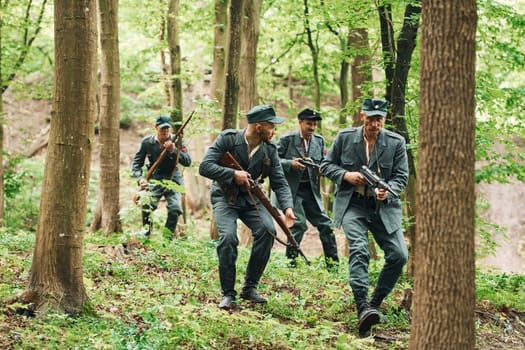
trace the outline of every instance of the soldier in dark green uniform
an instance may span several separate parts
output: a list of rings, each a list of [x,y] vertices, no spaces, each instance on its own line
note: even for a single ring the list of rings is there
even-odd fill
[[[284,134],[277,143],[279,157],[294,200],[294,212],[298,218],[295,224],[291,227],[291,231],[296,241],[300,244],[307,229],[307,220],[318,229],[327,267],[332,268],[336,266],[339,261],[335,236],[333,232],[333,225],[332,221],[325,211],[320,191],[320,168],[304,165],[300,160],[306,160],[319,166],[325,155],[325,142],[323,137],[315,132],[318,123],[322,119],[319,113],[307,108],[301,111],[298,115],[299,130]],[[297,249],[288,246],[285,253],[290,260],[290,266],[295,266],[295,259],[298,255]]]
[[[230,309],[235,301],[236,262],[238,253],[237,219],[242,220],[251,230],[254,239],[240,297],[256,303],[267,303],[266,299],[259,295],[257,286],[269,259],[276,232],[272,217],[260,203],[254,205],[253,200],[258,200],[246,191],[250,180],[258,181],[262,177],[268,177],[272,188],[284,210],[287,225],[291,226],[295,219],[291,194],[278,157],[276,145],[270,141],[275,132],[275,124],[283,123],[284,119],[276,116],[274,109],[268,105],[261,105],[253,108],[247,114],[248,127],[243,130],[224,130],[207,151],[199,167],[200,174],[213,180],[211,191],[211,201],[220,238],[217,248],[219,263],[219,274],[223,297],[219,305],[220,309]],[[230,152],[245,171],[235,170],[220,164],[220,160],[226,152]]]
[[[150,180],[171,180],[179,185],[183,185],[183,175],[176,162],[186,167],[190,166],[192,161],[184,142],[181,142],[181,149],[177,150],[178,139],[173,139],[174,135],[170,133],[171,129],[171,117],[166,115],[161,115],[156,118],[155,126],[156,134],[147,136],[143,138],[132,162],[132,173],[134,177],[138,179],[138,185],[143,189],[149,188],[150,193],[150,201],[142,207],[142,217],[143,228],[142,233],[145,236],[150,236],[152,228],[151,212],[155,210],[161,197],[164,196],[167,203],[167,216],[165,227],[173,237],[178,221],[178,217],[182,214],[181,199],[181,194],[173,189],[167,189],[159,184],[148,183],[144,177],[142,169],[146,160],[148,161],[147,168],[149,169],[156,161],[165,148],[168,153],[154,172]],[[182,134],[178,137],[182,138]]]
[[[347,128],[340,131],[322,164],[322,172],[338,186],[335,196],[334,209],[334,223],[336,227],[342,226],[348,242],[350,254],[349,258],[350,284],[358,310],[359,330],[361,334],[367,333],[373,325],[379,322],[380,318],[379,308],[384,298],[390,293],[398,279],[407,260],[408,254],[402,230],[402,208],[400,199],[390,195],[386,190],[370,188],[359,170],[364,164],[385,180],[396,194],[402,193],[408,181],[408,166],[405,141],[403,137],[383,128],[387,111],[387,101],[375,99],[364,99],[362,106],[361,115],[363,126],[355,128]],[[369,284],[368,268],[369,264],[368,230],[370,230],[379,247],[384,251],[385,264],[378,278],[376,287],[369,302],[368,296]]]

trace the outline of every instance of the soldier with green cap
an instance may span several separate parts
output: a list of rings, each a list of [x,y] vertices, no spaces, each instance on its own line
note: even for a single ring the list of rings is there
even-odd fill
[[[182,172],[178,164],[186,167],[190,166],[192,161],[181,135],[176,139],[174,139],[175,135],[171,134],[172,121],[170,116],[166,115],[161,115],[156,118],[155,125],[156,133],[143,138],[135,155],[132,164],[132,175],[137,178],[137,182],[141,189],[149,189],[148,203],[143,204],[142,211],[142,220],[143,228],[141,233],[146,237],[150,236],[152,229],[151,213],[156,210],[161,197],[166,198],[167,208],[167,218],[165,223],[165,227],[173,238],[178,222],[178,218],[182,213],[181,198],[181,194],[173,189],[169,189],[154,181],[150,183],[146,179],[143,173],[143,167],[146,162],[148,170],[154,164],[161,155],[162,151],[166,149],[167,153],[153,173],[150,180],[162,181],[163,180],[170,180],[179,185],[183,185],[184,181]],[[175,146],[180,143],[180,150]]]
[[[361,167],[365,165],[386,181],[394,193],[398,195],[404,190],[408,180],[408,163],[404,137],[383,128],[388,106],[387,101],[378,99],[365,99],[362,104],[361,112],[362,126],[343,129],[339,132],[321,165],[323,173],[337,185],[334,204],[334,226],[343,228],[349,247],[349,282],[358,311],[358,329],[361,334],[366,334],[372,326],[380,321],[379,308],[383,300],[393,289],[407,261],[408,253],[402,230],[402,207],[400,199],[383,189],[374,189],[368,186],[365,178],[360,172]],[[368,266],[369,262],[368,231],[371,232],[376,242],[383,251],[385,261],[370,299],[368,298],[369,286]]]
[[[275,124],[283,123],[284,119],[277,116],[272,106],[260,105],[251,109],[247,114],[248,128],[241,130],[223,130],[215,141],[208,149],[199,167],[199,174],[213,180],[210,194],[215,220],[219,235],[217,250],[219,262],[219,276],[223,296],[218,308],[228,310],[232,308],[236,300],[235,282],[239,240],[237,234],[237,219],[241,219],[252,232],[253,242],[240,297],[255,303],[264,303],[268,301],[258,293],[257,288],[261,277],[269,260],[276,232],[272,216],[247,190],[251,181],[258,181],[267,177],[285,215],[285,221],[288,226],[292,225],[296,218],[294,214],[291,194],[280,163],[276,146],[271,140],[275,133]],[[245,171],[237,170],[222,165],[220,160],[229,151]]]

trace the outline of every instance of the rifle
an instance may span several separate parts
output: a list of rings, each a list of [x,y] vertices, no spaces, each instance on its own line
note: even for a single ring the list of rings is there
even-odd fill
[[[310,263],[289,229],[286,225],[281,216],[275,207],[273,207],[270,201],[259,186],[254,180],[249,180],[250,184],[247,189],[249,193],[253,193],[258,198],[262,205],[266,208],[273,218],[278,224],[288,238],[289,242],[288,244],[275,237],[280,243],[293,248],[302,256],[306,264],[310,266]],[[220,164],[224,166],[238,170],[245,171],[230,152],[226,152],[220,160]]]
[[[315,163],[314,162],[309,160],[305,158],[299,158],[298,161],[302,164],[308,167],[312,167],[317,169],[320,170],[320,165]]]
[[[389,184],[380,177],[374,172],[371,170],[365,165],[363,165],[360,170],[370,186],[374,188],[384,189],[394,196],[394,198],[399,198],[399,197],[392,189]]]

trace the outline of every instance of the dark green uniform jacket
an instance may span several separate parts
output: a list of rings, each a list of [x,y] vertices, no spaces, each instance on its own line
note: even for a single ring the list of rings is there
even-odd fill
[[[339,132],[325,159],[322,163],[322,173],[332,180],[338,187],[335,194],[334,211],[334,227],[341,227],[342,219],[349,205],[355,187],[342,179],[346,171],[354,172],[359,171],[362,165],[366,165],[366,158],[363,137],[363,126],[356,128],[346,128]],[[380,168],[379,176],[387,182],[395,193],[399,195],[407,184],[409,175],[405,141],[403,137],[386,129],[382,129],[379,135],[372,153],[368,167],[377,173]],[[384,201],[380,202],[380,217],[388,233],[401,229],[402,208],[400,199],[390,196]]]
[[[241,166],[245,170],[249,172],[254,180],[258,180],[261,176],[263,172],[263,160],[266,156],[270,160],[268,177],[270,181],[271,189],[275,192],[281,208],[293,208],[293,204],[291,194],[278,157],[276,145],[271,142],[263,142],[251,159],[248,158],[248,152],[244,134],[245,135],[246,130],[236,130],[231,129],[222,131],[215,142],[208,150],[200,165],[199,170],[200,175],[204,176],[213,180],[211,191],[211,200],[212,204],[217,201],[226,201],[230,205],[243,206],[251,204],[251,200],[244,186],[239,186],[235,183],[234,176],[234,169],[223,166],[218,163],[225,153],[229,151]]]

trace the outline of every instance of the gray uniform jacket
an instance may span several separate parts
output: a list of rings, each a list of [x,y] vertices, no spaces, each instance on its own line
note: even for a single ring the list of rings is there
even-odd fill
[[[302,174],[302,171],[293,170],[291,166],[293,158],[297,158],[308,157],[312,159],[315,164],[320,164],[324,157],[325,143],[324,139],[321,135],[317,134],[312,135],[307,155],[302,145],[302,141],[299,130],[282,135],[277,144],[278,152],[284,172],[294,199],[296,195]],[[320,211],[325,211],[320,193],[320,176],[318,168],[308,167],[304,170],[307,171],[312,191]]]
[[[220,160],[225,153],[229,151],[232,155],[243,168],[245,170],[251,174],[252,179],[257,180],[261,175],[263,171],[263,159],[267,156],[270,160],[269,179],[271,188],[276,194],[281,208],[293,208],[293,204],[291,194],[278,157],[276,145],[271,142],[263,142],[251,159],[248,159],[248,151],[245,139],[245,134],[246,130],[237,130],[229,129],[221,132],[217,139],[207,151],[200,165],[199,170],[200,175],[214,180],[211,189],[211,200],[212,204],[218,201],[226,201],[229,205],[244,206],[253,204],[244,186],[239,186],[235,183],[234,176],[234,169],[220,165]]]
[[[151,135],[143,138],[139,147],[134,157],[132,164],[132,173],[134,177],[139,179],[143,177],[143,173],[142,169],[147,158],[148,159],[147,170],[158,159],[163,149],[157,140],[155,135]],[[183,175],[180,169],[178,169],[173,173],[177,156],[177,152],[175,151],[166,155],[164,159],[152,175],[151,179],[160,180],[170,179],[180,185],[183,185]],[[192,161],[184,142],[183,142],[179,157],[179,164],[180,164],[186,167],[190,166]],[[169,136],[170,140],[175,136],[171,134]],[[177,140],[174,141],[176,144]]]
[[[346,128],[339,132],[325,159],[321,164],[323,174],[332,180],[337,186],[334,205],[334,226],[341,227],[343,217],[349,206],[355,187],[347,182],[343,181],[343,176],[347,171],[354,172],[359,171],[362,165],[366,165],[366,157],[363,139],[363,126],[356,128]],[[379,135],[372,153],[368,167],[377,173],[380,168],[379,176],[383,178],[391,187],[394,192],[399,195],[404,189],[408,181],[408,164],[404,137],[383,128]],[[402,211],[401,201],[390,195],[385,201],[380,201],[379,215],[388,233],[401,229]]]

